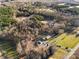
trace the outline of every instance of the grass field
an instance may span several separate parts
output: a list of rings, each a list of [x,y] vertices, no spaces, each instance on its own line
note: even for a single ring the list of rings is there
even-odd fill
[[[57,46],[60,46],[66,48],[71,48],[71,49],[75,47],[79,42],[79,37],[75,37],[77,36],[74,34],[69,34],[63,33],[65,34],[58,35],[58,36],[54,38],[50,38],[48,41],[48,42],[53,43]],[[57,48],[57,49],[54,54],[55,55],[50,56],[49,59],[63,59],[65,55],[66,56],[68,52],[66,49],[61,48]]]
[[[54,43],[59,46],[63,47],[67,48],[65,47],[70,48],[74,48],[79,42],[79,37],[75,37],[77,36],[74,34],[69,34],[63,33],[65,34],[62,34],[57,37],[53,39],[49,39],[48,41],[52,43]]]
[[[50,56],[49,59],[64,59],[65,55],[67,55],[68,52],[66,50],[59,48],[58,48],[56,52],[55,51],[54,55]]]

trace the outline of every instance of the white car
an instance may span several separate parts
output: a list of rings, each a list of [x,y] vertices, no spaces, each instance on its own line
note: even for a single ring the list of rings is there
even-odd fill
[[[43,41],[41,41],[36,42],[40,45],[49,46],[49,44],[45,41],[41,42]]]

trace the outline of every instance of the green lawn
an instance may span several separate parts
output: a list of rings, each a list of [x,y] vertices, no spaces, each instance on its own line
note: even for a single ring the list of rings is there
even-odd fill
[[[60,48],[59,48],[55,51],[54,55],[51,56],[47,59],[63,59],[65,55],[67,55],[68,52],[67,51]]]
[[[70,48],[74,48],[79,42],[79,37],[75,37],[77,36],[73,34],[69,34],[63,33],[65,34],[62,34],[59,36],[55,38],[50,40],[49,38],[49,42],[54,43],[59,46],[66,48],[66,47]]]
[[[74,48],[79,42],[79,37],[75,37],[77,36],[74,34],[69,34],[63,33],[65,34],[62,34],[54,38],[49,39],[48,42],[53,43],[56,45],[66,48],[66,47],[70,48]],[[50,56],[49,59],[63,59],[64,56],[67,55],[68,51],[65,49],[61,48],[57,48],[56,53],[55,51],[54,55]]]

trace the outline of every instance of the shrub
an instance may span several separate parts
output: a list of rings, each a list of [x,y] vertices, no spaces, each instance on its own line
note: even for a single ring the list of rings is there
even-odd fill
[[[12,15],[13,13],[13,9],[9,7],[0,7],[0,15]]]
[[[8,26],[14,23],[15,21],[13,18],[13,9],[10,7],[0,7],[0,27],[2,28],[6,26]]]
[[[9,25],[14,23],[16,21],[12,20],[14,19],[9,16],[0,16],[0,25],[4,27],[5,26],[9,26]]]
[[[44,17],[40,15],[34,15],[31,19],[31,20],[38,21],[43,21],[44,19]]]

